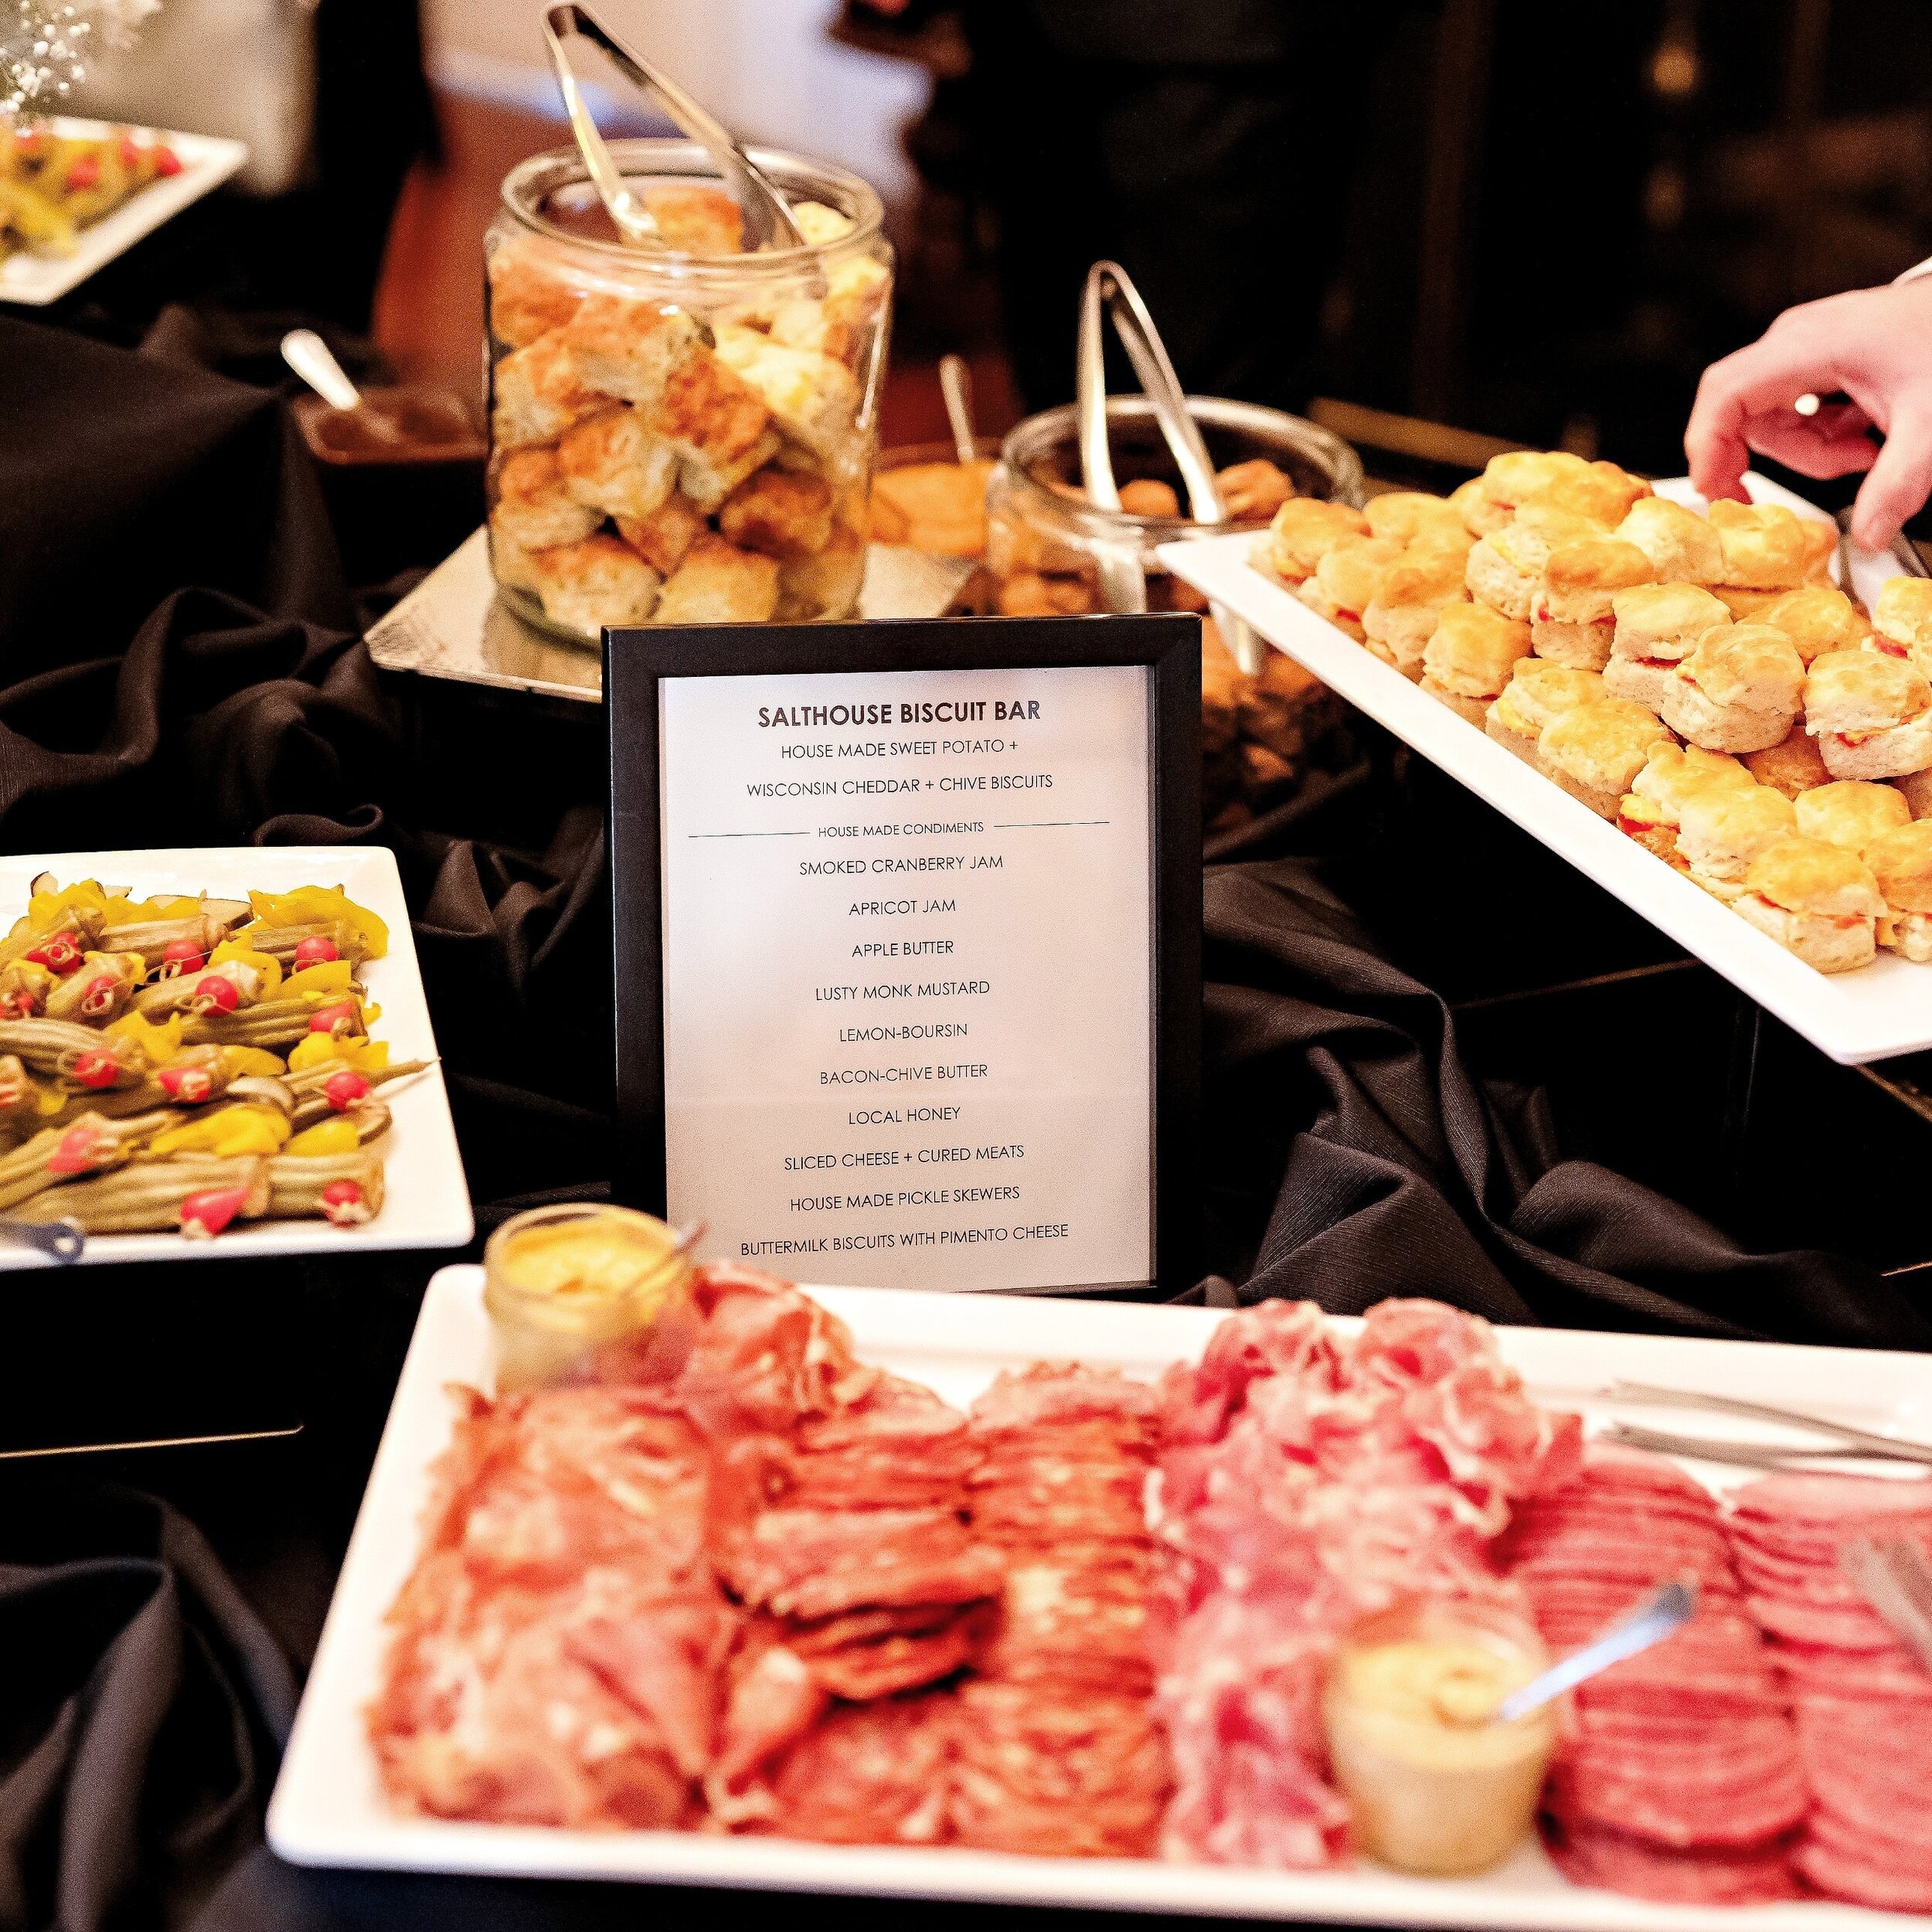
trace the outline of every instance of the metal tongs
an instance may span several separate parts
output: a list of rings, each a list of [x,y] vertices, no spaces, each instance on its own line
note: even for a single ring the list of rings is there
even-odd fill
[[[1821,1458],[1881,1459],[1932,1466],[1932,1445],[1885,1436],[1825,1418],[1733,1397],[1618,1381],[1603,1391],[1605,1400],[1699,1409],[1778,1424],[1834,1439],[1834,1446],[1825,1447],[1726,1441],[1654,1430],[1630,1424],[1614,1424],[1602,1439],[1623,1445],[1750,1467],[1778,1467],[1787,1462]]]
[[[1122,508],[1111,461],[1105,375],[1103,311],[1110,317],[1146,396],[1187,491],[1190,515],[1198,523],[1221,525],[1226,519],[1211,460],[1151,315],[1126,270],[1104,259],[1090,267],[1083,290],[1077,349],[1077,409],[1083,484],[1090,501],[1098,509],[1117,513]],[[1104,543],[1097,546],[1099,587],[1104,607],[1109,613],[1142,613],[1148,608],[1145,575],[1137,546]],[[1241,668],[1251,673],[1259,668],[1262,648],[1247,624],[1217,605],[1210,611]]]
[[[707,151],[740,206],[747,248],[754,250],[774,240],[786,247],[803,246],[804,238],[783,196],[720,123],[667,76],[619,40],[580,5],[565,4],[551,7],[543,17],[546,40],[577,141],[597,193],[625,243],[634,247],[662,248],[664,244],[655,218],[628,188],[591,116],[570,66],[564,42],[573,34],[600,49],[630,80],[656,100],[682,130]]]
[[[1859,1536],[1841,1546],[1838,1565],[1885,1622],[1917,1656],[1929,1671],[1932,1671],[1932,1563],[1917,1544],[1903,1538],[1874,1539]]]

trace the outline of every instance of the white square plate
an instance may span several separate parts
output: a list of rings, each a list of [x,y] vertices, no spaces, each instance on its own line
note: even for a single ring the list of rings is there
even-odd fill
[[[267,1840],[277,1854],[298,1864],[432,1872],[631,1880],[1396,1926],[1511,1928],[1512,1932],[1832,1932],[1921,1922],[1824,1902],[1738,1908],[1659,1906],[1567,1884],[1533,1845],[1495,1874],[1454,1882],[1412,1879],[1368,1864],[1342,1872],[1295,1873],[1145,1860],[1032,1858],[960,1849],[838,1845],[661,1831],[592,1833],[405,1817],[384,1801],[362,1714],[379,1687],[388,1608],[415,1563],[433,1461],[450,1440],[453,1412],[447,1385],[492,1386],[491,1343],[478,1267],[445,1267],[430,1282],[267,1816]],[[860,1355],[965,1405],[1002,1369],[1043,1359],[1083,1360],[1151,1379],[1173,1360],[1196,1359],[1221,1314],[1158,1306],[868,1289],[811,1288],[812,1294],[850,1325]],[[1608,1411],[1592,1394],[1617,1377],[1780,1403],[1901,1436],[1932,1433],[1932,1359],[1899,1354],[1503,1328],[1498,1343],[1543,1401],[1601,1419]],[[1665,1428],[1736,1437],[1757,1431],[1736,1420],[1666,1411]],[[1716,1488],[1743,1479],[1736,1470],[1693,1465]]]
[[[382,1008],[375,1035],[389,1043],[392,1060],[435,1060],[436,1048],[395,855],[380,847],[270,846],[129,851],[0,857],[0,933],[26,911],[32,879],[49,871],[63,887],[86,879],[128,888],[137,900],[168,893],[244,899],[250,890],[286,891],[303,885],[337,886],[387,924],[389,951],[362,971],[372,1002]],[[385,1161],[386,1201],[380,1214],[362,1226],[338,1229],[319,1219],[236,1224],[208,1243],[168,1233],[91,1236],[79,1265],[145,1260],[463,1247],[474,1236],[474,1219],[440,1065],[427,1070],[380,1090],[394,1117],[380,1149]],[[0,1246],[0,1270],[60,1265],[35,1250]]]
[[[246,145],[231,139],[159,130],[136,129],[138,136],[168,145],[183,165],[179,173],[152,181],[105,216],[79,231],[74,253],[59,257],[17,252],[0,264],[0,301],[43,306],[56,301],[179,213],[226,182],[247,162]],[[115,123],[49,116],[38,124],[63,138],[102,138],[115,131]]]
[[[1876,1060],[1932,1047],[1932,971],[1883,949],[1873,964],[1842,975],[1821,975],[1352,639],[1250,563],[1254,537],[1246,534],[1165,545],[1158,555],[1173,572],[1227,607],[1333,689],[1631,906],[1834,1060],[1847,1065]],[[1855,593],[1869,604],[1896,568],[1887,557],[1855,559]],[[1781,502],[1814,519],[1824,513],[1754,474],[1746,480],[1757,500]],[[1685,478],[1658,484],[1658,493],[1702,508]]]

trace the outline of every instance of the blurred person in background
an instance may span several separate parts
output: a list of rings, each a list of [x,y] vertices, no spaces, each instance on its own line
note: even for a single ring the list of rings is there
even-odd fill
[[[1889,286],[1849,291],[1786,310],[1758,341],[1711,366],[1702,380],[1684,440],[1692,480],[1707,496],[1743,497],[1741,478],[1753,451],[1809,478],[1828,479],[1868,471],[1853,509],[1852,536],[1864,548],[1883,549],[1932,495],[1932,261]],[[1818,405],[1810,413],[1798,413],[1801,396]]]
[[[1087,267],[1102,257],[1121,261],[1141,288],[1187,389],[1298,408],[1307,401],[1325,298],[1340,260],[1365,70],[1396,5],[1339,6],[1324,0],[967,0],[961,12],[971,51],[971,72],[963,90],[971,125],[975,186],[997,214],[998,276],[1014,376],[1027,406],[1035,410],[1072,399],[1077,306]],[[855,0],[859,7],[892,19],[920,12],[920,0]]]

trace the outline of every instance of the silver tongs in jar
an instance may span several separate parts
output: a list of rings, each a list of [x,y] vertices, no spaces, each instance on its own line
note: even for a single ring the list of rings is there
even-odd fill
[[[774,241],[783,247],[803,246],[804,238],[783,196],[723,126],[670,78],[619,40],[580,5],[565,4],[551,7],[543,17],[546,40],[576,140],[599,197],[626,244],[653,249],[664,245],[655,219],[627,185],[591,116],[570,67],[564,43],[572,34],[587,40],[601,49],[631,81],[657,100],[684,132],[706,150],[740,208],[746,247],[753,251]]]
[[[1147,305],[1126,270],[1117,263],[1104,260],[1092,264],[1084,286],[1077,349],[1077,410],[1083,482],[1089,500],[1098,509],[1117,513],[1122,507],[1111,459],[1102,314],[1110,315],[1186,488],[1190,515],[1196,523],[1219,526],[1226,519],[1213,464],[1175,371]],[[1145,574],[1137,546],[1102,544],[1097,546],[1098,581],[1103,606],[1109,613],[1140,613],[1148,609]],[[1231,651],[1243,669],[1252,672],[1260,666],[1260,647],[1246,624],[1216,605],[1209,607]]]

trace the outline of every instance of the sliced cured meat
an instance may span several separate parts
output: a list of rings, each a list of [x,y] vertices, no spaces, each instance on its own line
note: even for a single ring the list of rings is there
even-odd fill
[[[1151,1448],[1156,1438],[1160,1400],[1155,1389],[1117,1371],[1090,1368],[1080,1364],[1042,1362],[1019,1372],[1004,1371],[972,1406],[971,1423],[981,1441],[991,1446],[1003,1436],[1078,1424],[1095,1424],[1124,1443]]]
[[[1753,1595],[1747,1601],[1752,1615],[1763,1628],[1780,1637],[1849,1651],[1885,1651],[1895,1647],[1896,1640],[1889,1628],[1872,1608],[1861,1602],[1841,1605],[1807,1603],[1786,1597]]]
[[[956,1757],[949,1813],[956,1841],[981,1849],[1066,1855],[1147,1855],[1153,1851],[1171,1784],[1168,1757],[1160,1732],[1144,1698],[1043,1695],[1031,1687],[969,1680],[959,1692],[955,1734]]]
[[[1821,1842],[1814,1836],[1799,1845],[1794,1855],[1794,1866],[1808,1883],[1828,1896],[1879,1910],[1918,1913],[1932,1912],[1932,1868],[1903,1869]]]
[[[862,1702],[922,1687],[949,1676],[978,1658],[994,1614],[992,1604],[982,1604],[948,1614],[928,1628],[896,1631],[817,1651],[805,1659],[811,1676],[827,1691],[849,1701]]]
[[[783,1615],[812,1621],[866,1606],[963,1603],[995,1594],[1003,1582],[1004,1563],[997,1552],[972,1539],[955,1512],[947,1509],[840,1511],[779,1509],[767,1510],[714,1551],[714,1561],[730,1587],[744,1603]]]
[[[764,1828],[790,1836],[832,1842],[927,1844],[939,1841],[946,1829],[956,1712],[950,1695],[936,1693],[836,1707],[791,1750],[771,1781],[771,1804]]]
[[[1014,1557],[1009,1566],[997,1625],[981,1663],[985,1674],[1012,1682],[1055,1682],[1124,1694],[1146,1694],[1152,1689],[1152,1670],[1148,1651],[1148,1564],[1143,1552],[1137,1562],[1099,1562],[1075,1551]]]
[[[1231,1415],[1243,1406],[1248,1386],[1258,1379],[1280,1377],[1299,1386],[1332,1390],[1338,1383],[1341,1355],[1325,1315],[1315,1302],[1277,1300],[1262,1301],[1235,1320],[1222,1322],[1213,1330],[1198,1368],[1176,1365],[1163,1379],[1160,1389],[1163,1440],[1171,1447],[1220,1440]]]
[[[1543,1821],[1545,1843],[1559,1869],[1572,1881],[1663,1903],[1736,1905],[1774,1902],[1798,1896],[1786,1841],[1744,1850],[1667,1851],[1628,1835],[1587,1825],[1563,1825],[1547,1818]]]

